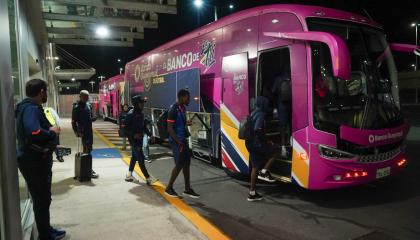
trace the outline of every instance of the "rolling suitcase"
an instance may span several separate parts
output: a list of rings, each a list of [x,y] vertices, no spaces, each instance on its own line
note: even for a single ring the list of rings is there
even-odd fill
[[[80,182],[91,181],[92,169],[92,155],[89,153],[85,153],[78,151],[75,156],[75,175],[74,179],[78,180]],[[80,146],[80,145],[81,144],[77,145]],[[80,150],[80,149],[81,148],[77,149]]]

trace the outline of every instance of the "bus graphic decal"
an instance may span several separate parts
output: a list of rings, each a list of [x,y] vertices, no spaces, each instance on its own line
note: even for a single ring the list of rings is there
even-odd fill
[[[211,42],[206,40],[207,41],[204,41],[201,48],[200,57],[200,63],[206,67],[206,71],[215,64],[216,61],[215,56],[215,50],[216,44],[215,42]]]

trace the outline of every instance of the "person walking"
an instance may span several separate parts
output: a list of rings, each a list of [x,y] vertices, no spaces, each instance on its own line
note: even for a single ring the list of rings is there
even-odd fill
[[[148,185],[152,185],[158,179],[153,179],[149,174],[145,165],[145,157],[143,151],[143,140],[145,134],[150,137],[152,142],[154,142],[154,137],[151,137],[151,133],[147,127],[147,123],[144,116],[143,111],[145,100],[141,95],[137,95],[132,98],[132,101],[134,108],[130,110],[125,119],[125,127],[127,136],[128,136],[132,151],[132,155],[129,167],[129,170],[126,176],[125,181],[130,182],[137,180],[133,177],[133,172],[136,162],[138,162],[140,168],[145,178]]]
[[[119,136],[122,137],[123,141],[123,143],[122,150],[126,150],[127,137],[125,133],[125,121],[126,117],[129,112],[129,108],[128,104],[124,104],[122,110],[122,111],[119,116],[118,122],[119,126]]]
[[[191,149],[190,151],[188,140],[189,134],[187,126],[191,126],[191,121],[187,120],[186,113],[186,106],[188,106],[190,102],[190,94],[187,90],[181,89],[177,95],[177,102],[172,105],[169,110],[167,119],[169,136],[169,142],[172,149],[175,162],[175,166],[172,171],[170,179],[165,191],[165,194],[171,197],[179,197],[173,188],[174,183],[181,170],[183,171],[185,186],[185,191],[182,193],[193,198],[199,198],[200,196],[191,188],[190,177]]]
[[[16,120],[17,140],[18,144],[17,155],[18,167],[26,182],[32,199],[35,218],[40,240],[53,240],[65,238],[66,232],[64,231],[55,229],[50,224],[51,185],[52,177],[52,156],[57,144],[56,139],[60,132],[60,128],[49,123],[44,113],[42,105],[47,102],[47,86],[46,82],[40,79],[32,79],[26,83],[26,98],[16,105]]]
[[[74,132],[77,137],[81,138],[83,147],[83,152],[89,154],[92,152],[93,142],[93,135],[92,122],[96,120],[92,114],[92,108],[88,101],[89,99],[89,92],[86,90],[82,90],[80,93],[80,100],[73,104],[72,117],[72,127]],[[92,178],[97,178],[100,176],[96,172],[92,170]]]
[[[277,150],[273,143],[268,140],[266,136],[266,115],[269,111],[269,101],[266,97],[262,96],[258,96],[256,99],[256,108],[251,114],[251,138],[245,140],[246,147],[249,152],[250,156],[251,170],[250,187],[250,191],[247,200],[250,201],[255,201],[262,200],[262,196],[256,192],[256,182],[258,178],[271,182],[275,181],[271,176],[268,170],[273,162],[276,149]]]

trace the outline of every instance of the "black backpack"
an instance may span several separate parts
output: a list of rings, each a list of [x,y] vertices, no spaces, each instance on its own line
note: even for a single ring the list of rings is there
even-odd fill
[[[165,110],[158,118],[157,123],[158,130],[160,139],[167,139],[169,136],[168,129],[167,131],[168,126],[167,122],[169,110]]]
[[[238,134],[239,139],[245,140],[249,140],[251,138],[252,134],[252,126],[253,128],[252,120],[252,116],[250,115],[246,116],[248,117],[243,118],[240,122]]]

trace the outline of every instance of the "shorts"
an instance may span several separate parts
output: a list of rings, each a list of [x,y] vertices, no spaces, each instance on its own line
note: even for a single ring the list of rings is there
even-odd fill
[[[278,150],[275,146],[266,145],[265,147],[257,148],[253,147],[250,143],[247,143],[246,145],[249,152],[249,159],[253,167],[256,167],[257,169],[261,169],[270,158],[277,154]]]
[[[181,153],[179,147],[175,142],[171,141],[170,140],[170,145],[173,152],[174,159],[176,167],[179,169],[183,168],[185,166],[190,165],[191,159],[191,150],[189,149],[189,145],[187,141],[184,141],[184,148],[182,152]]]

